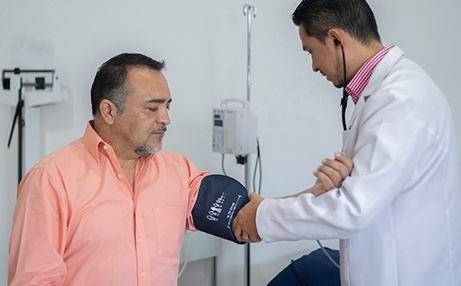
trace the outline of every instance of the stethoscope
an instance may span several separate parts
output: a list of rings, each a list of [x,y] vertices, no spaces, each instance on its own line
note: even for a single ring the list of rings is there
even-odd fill
[[[344,79],[343,90],[343,94],[340,103],[342,114],[342,120],[343,130],[347,132],[346,117],[346,111],[348,99],[348,95],[346,91],[347,82],[346,81],[346,65],[344,48],[342,44],[338,39],[334,39],[334,43],[335,45],[339,45],[341,47],[343,62],[343,73]]]

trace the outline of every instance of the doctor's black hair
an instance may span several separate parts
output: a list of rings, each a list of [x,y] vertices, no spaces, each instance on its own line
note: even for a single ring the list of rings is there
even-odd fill
[[[153,70],[162,71],[165,67],[165,61],[160,62],[142,54],[134,53],[122,53],[110,59],[101,65],[95,76],[91,89],[91,95],[92,113],[95,117],[99,112],[99,106],[102,100],[107,99],[114,103],[117,108],[119,113],[123,114],[125,110],[125,104],[129,86],[126,85],[126,80],[129,69],[135,67],[148,68]]]
[[[375,40],[380,41],[377,25],[373,12],[368,4],[365,0],[303,0],[292,14],[292,19],[295,25],[303,25],[307,36],[314,37],[324,44],[328,31],[333,28],[338,28],[343,30],[351,36],[366,45]]]

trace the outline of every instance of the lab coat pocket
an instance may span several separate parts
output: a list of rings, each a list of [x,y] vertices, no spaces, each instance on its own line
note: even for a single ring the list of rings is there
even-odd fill
[[[165,207],[159,207],[153,208],[153,212],[156,224],[157,249],[159,256],[172,257],[179,256],[180,251],[185,229],[187,206],[169,206]]]

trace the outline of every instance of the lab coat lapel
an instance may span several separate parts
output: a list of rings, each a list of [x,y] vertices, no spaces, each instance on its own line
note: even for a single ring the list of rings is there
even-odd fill
[[[358,135],[359,127],[356,121],[358,121],[357,119],[363,112],[365,106],[368,99],[379,86],[387,75],[392,67],[403,57],[404,53],[400,48],[394,46],[376,67],[370,79],[359,100],[355,106],[354,110],[349,121],[348,130],[343,131],[343,146],[342,151],[346,153],[348,157],[352,158],[354,156],[353,152],[355,144]]]

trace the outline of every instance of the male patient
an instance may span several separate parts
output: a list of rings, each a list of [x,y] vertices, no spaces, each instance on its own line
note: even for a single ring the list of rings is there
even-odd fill
[[[179,255],[185,229],[196,229],[191,215],[202,180],[208,176],[209,172],[201,172],[184,156],[161,149],[163,137],[170,122],[168,111],[172,100],[167,82],[162,72],[165,64],[140,54],[121,54],[105,62],[96,74],[91,90],[92,111],[94,119],[88,122],[84,136],[43,159],[26,174],[19,187],[10,244],[9,285],[153,285],[168,286],[177,284]],[[328,160],[318,172],[319,181],[325,183],[316,185],[316,190],[326,190],[343,181],[338,171],[346,167],[338,160]]]

